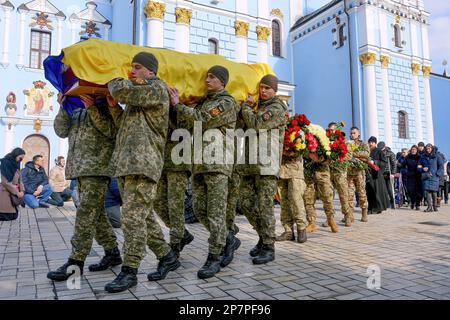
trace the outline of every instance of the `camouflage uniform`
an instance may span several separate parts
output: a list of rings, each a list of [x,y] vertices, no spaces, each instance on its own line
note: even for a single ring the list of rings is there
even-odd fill
[[[352,216],[355,202],[355,190],[358,194],[359,200],[359,205],[362,211],[362,220],[366,220],[367,218],[368,203],[367,199],[365,183],[365,170],[349,167],[348,172],[347,178],[348,184],[348,191],[349,195],[348,197],[349,205]],[[368,145],[360,139],[352,141],[359,147],[360,151],[352,151],[352,143],[348,143],[348,149],[354,159],[355,158],[368,159],[370,154]]]
[[[176,114],[171,108],[169,120],[169,128],[165,150],[165,155],[164,166],[161,178],[158,183],[157,187],[156,196],[154,203],[154,210],[163,221],[166,226],[170,229],[170,244],[179,244],[183,238],[185,229],[184,208],[184,199],[189,177],[191,173],[191,164],[183,164],[175,165],[172,160],[171,155],[172,149],[179,142],[170,140],[173,132],[177,128]]]
[[[333,191],[331,182],[330,169],[329,163],[327,161],[320,163],[311,163],[312,160],[306,160],[310,163],[305,167],[309,168],[305,172],[306,189],[304,195],[305,208],[307,215],[307,219],[310,224],[315,224],[317,216],[315,208],[316,196],[316,191],[323,203],[325,213],[328,219],[333,219],[335,211],[333,204]]]
[[[307,226],[306,214],[303,197],[306,186],[304,179],[303,164],[303,160],[302,156],[294,158],[290,158],[283,155],[282,164],[280,171],[280,179],[278,182],[281,198],[281,213],[280,217],[281,223],[286,232],[293,233],[293,224],[297,225],[298,230],[304,230]]]
[[[115,234],[107,218],[104,206],[104,202],[108,185],[113,172],[109,164],[110,159],[113,152],[116,133],[116,128],[106,106],[93,106],[87,109],[76,109],[71,116],[61,107],[54,121],[54,130],[59,137],[69,139],[69,148],[65,172],[67,180],[77,179],[80,202],[76,214],[74,235],[71,240],[72,248],[71,259],[84,262],[91,249],[93,238],[106,250],[112,250],[118,246]]]
[[[348,199],[349,195],[347,177],[348,173],[347,172],[347,168],[344,163],[340,163],[332,162],[330,166],[331,181],[334,188],[338,194],[341,206],[341,210],[345,218],[343,219],[348,219],[348,223],[353,222],[353,213],[350,208]],[[351,156],[351,152],[348,152],[344,161],[350,160]]]
[[[124,111],[119,105],[110,109],[115,122],[119,128],[116,144],[111,163],[118,178],[119,186],[123,202],[122,215],[122,221],[124,236],[124,266],[138,268],[145,254],[145,244],[151,249],[159,260],[168,254],[171,250],[170,246],[164,241],[164,237],[160,227],[152,211],[157,185],[160,178],[164,162],[164,150],[167,137],[169,113],[169,102],[168,89],[165,83],[155,76],[138,83],[123,79],[116,79],[111,81],[108,86],[112,96],[121,103],[126,104]]]
[[[277,178],[281,164],[284,136],[287,109],[285,105],[278,97],[260,102],[258,111],[254,112],[250,106],[244,103],[242,109],[242,115],[247,129],[255,129],[259,137],[261,130],[279,129],[279,135],[278,139],[279,143],[278,158],[279,163],[270,167],[261,164],[251,165],[253,164],[237,165],[238,169],[241,175],[241,206],[244,214],[250,223],[262,239],[264,245],[273,245],[276,239],[275,230],[275,217],[273,211],[273,198],[277,190]],[[246,154],[248,150],[248,145],[246,142]],[[270,168],[270,172],[266,170]]]
[[[193,168],[193,194],[194,210],[197,217],[200,221],[210,233],[209,240],[209,253],[215,255],[219,255],[224,247],[227,234],[226,225],[226,211],[228,188],[228,179],[232,176],[233,163],[218,164],[214,163],[210,164],[203,159],[203,163],[199,164],[194,163]],[[177,104],[175,108],[178,120],[183,122],[188,129],[194,127],[194,122],[198,121],[202,123],[202,133],[210,129],[219,129],[223,137],[223,151],[225,151],[225,131],[228,129],[234,130],[236,122],[236,102],[232,96],[224,90],[219,92],[208,93],[205,100],[199,104],[194,108],[187,107],[181,104]],[[209,142],[203,141],[203,148],[209,144]],[[198,149],[193,152],[199,152]]]

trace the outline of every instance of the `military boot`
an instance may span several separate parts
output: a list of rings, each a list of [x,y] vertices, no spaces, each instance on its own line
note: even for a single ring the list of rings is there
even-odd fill
[[[233,231],[234,235],[237,235],[239,232],[239,228],[235,223],[233,226]]]
[[[235,237],[233,232],[231,230],[227,237],[225,246],[220,257],[220,266],[223,268],[230,264],[234,257],[234,251],[235,251],[240,247],[241,243],[239,239]]]
[[[171,243],[170,246],[172,250],[173,251],[174,251],[178,258],[179,258],[181,250],[181,244],[179,243]]]
[[[197,274],[199,279],[205,279],[213,277],[214,275],[220,271],[220,259],[219,255],[214,255],[210,253],[209,253],[206,261],[202,268],[199,270]]]
[[[280,235],[276,237],[276,241],[295,241],[295,236],[293,227],[291,225],[290,231],[287,231],[287,230]]]
[[[259,241],[258,242],[255,246],[255,247],[251,249],[249,253],[251,257],[257,257],[260,253],[262,246],[263,242],[261,237],[259,237]]]
[[[327,217],[327,221],[329,226],[330,226],[332,232],[334,233],[338,233],[339,231],[339,229],[333,218],[334,217]]]
[[[297,242],[299,243],[303,243],[307,241],[307,234],[306,229],[300,229],[297,225]]]
[[[316,221],[313,221],[309,222],[309,223],[306,229],[307,232],[312,233],[316,231],[317,230],[317,226],[315,222]]]
[[[322,223],[322,227],[327,227],[325,228],[329,227],[328,221],[326,221]]]
[[[165,279],[169,271],[173,271],[177,269],[181,264],[178,260],[178,257],[175,251],[171,250],[168,254],[161,259],[160,260],[157,267],[157,271],[152,273],[149,273],[147,277],[149,281],[156,281],[160,280]]]
[[[122,264],[122,260],[119,249],[116,246],[114,249],[110,250],[105,250],[105,255],[98,264],[94,264],[89,266],[89,270],[92,272],[107,270],[110,267],[116,266]]]
[[[78,267],[80,271],[80,275],[84,274],[83,273],[84,261],[80,261],[71,259],[69,258],[67,262],[56,270],[57,271],[52,271],[48,272],[47,277],[49,279],[55,281],[63,281],[67,280],[70,276],[76,273],[76,270],[71,270],[68,274],[68,269],[75,269]]]
[[[367,209],[363,209],[362,212],[361,222],[368,222],[368,213]]]
[[[180,253],[184,248],[184,246],[189,244],[194,240],[194,236],[186,229],[184,231],[184,235],[180,243]]]
[[[256,265],[265,264],[275,259],[275,251],[274,244],[263,244],[261,251],[258,257],[253,258],[252,262]]]
[[[117,277],[113,281],[105,285],[105,290],[110,293],[115,293],[124,291],[128,289],[137,285],[137,274],[138,270],[137,268],[133,268],[126,266],[122,266],[121,271]]]

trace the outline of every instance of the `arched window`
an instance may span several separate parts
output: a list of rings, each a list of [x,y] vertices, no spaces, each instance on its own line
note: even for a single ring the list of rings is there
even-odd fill
[[[395,46],[399,48],[401,48],[403,47],[402,40],[402,29],[400,25],[399,24],[395,24],[394,27],[394,38]]]
[[[407,139],[408,137],[408,132],[407,128],[408,120],[408,116],[406,112],[404,111],[399,111],[398,114],[398,126],[399,138],[402,139]]]
[[[218,40],[211,38],[208,40],[209,48],[209,53],[212,54],[219,54],[219,47]]]
[[[272,24],[272,55],[274,56],[281,57],[281,25],[279,21],[273,19]]]
[[[30,53],[30,68],[37,69],[43,69],[43,61],[50,55],[51,51],[51,33],[46,31],[31,29]]]

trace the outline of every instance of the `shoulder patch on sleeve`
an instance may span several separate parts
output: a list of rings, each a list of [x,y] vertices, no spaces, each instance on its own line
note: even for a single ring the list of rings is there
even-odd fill
[[[209,110],[209,112],[212,117],[216,117],[218,116],[225,111],[225,107],[224,109],[223,105],[219,105],[215,107],[213,107],[213,108]]]
[[[270,120],[271,116],[272,118],[272,113],[269,111],[265,112],[262,116],[263,120],[266,121]]]

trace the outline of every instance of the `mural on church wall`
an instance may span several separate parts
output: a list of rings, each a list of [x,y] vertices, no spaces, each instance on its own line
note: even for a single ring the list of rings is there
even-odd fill
[[[24,160],[22,162],[24,166],[28,161],[32,161],[33,157],[36,155],[42,155],[44,159],[44,164],[43,166],[47,174],[49,173],[49,167],[50,147],[50,143],[48,139],[44,136],[39,134],[32,134],[25,138],[23,142],[22,147],[26,153]]]
[[[24,107],[25,112],[25,116],[40,117],[50,117],[50,112],[53,111],[53,103],[52,98],[54,94],[46,87],[46,83],[40,80],[33,82],[33,87],[28,90],[24,90],[25,98],[26,103]]]
[[[7,96],[6,99],[5,112],[7,116],[13,116],[15,115],[17,110],[16,101],[16,97],[15,93],[11,91]]]

